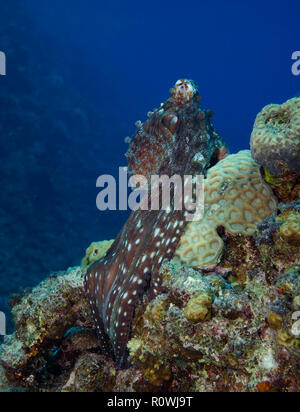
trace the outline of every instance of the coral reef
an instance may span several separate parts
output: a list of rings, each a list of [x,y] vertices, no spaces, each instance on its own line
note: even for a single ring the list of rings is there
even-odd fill
[[[257,115],[250,141],[252,155],[254,159],[259,165],[263,166],[264,172],[264,178],[271,187],[280,201],[288,203],[300,198],[300,98],[294,98],[281,105],[272,104],[267,106]]]
[[[250,142],[253,159],[259,164],[267,169],[269,173],[276,177],[281,176],[287,172],[296,173],[299,177],[300,171],[300,98],[294,98],[281,105],[275,104],[271,104],[267,106],[257,115],[253,129]]]
[[[111,246],[113,244],[114,240],[106,241],[107,240],[99,242],[94,242],[87,248],[85,257],[82,259],[81,266],[84,268],[86,268],[92,264],[99,260],[104,256]]]
[[[101,354],[96,333],[92,329],[92,316],[84,297],[83,272],[78,267],[51,277],[17,302],[13,309],[16,326],[15,334],[7,337],[5,343],[0,348],[0,391],[96,392],[111,391],[129,391],[133,392],[152,391],[187,391],[194,392],[213,391],[238,392],[300,391],[300,329],[297,315],[300,309],[300,269],[296,267],[285,272],[270,285],[262,268],[255,273],[248,271],[242,290],[238,283],[232,283],[216,272],[204,275],[201,271],[164,262],[160,270],[164,292],[149,303],[145,296],[136,309],[133,321],[131,338],[128,344],[131,366],[124,370],[118,370],[112,360],[105,359]]]
[[[36,379],[46,364],[45,358],[49,357],[55,343],[60,341],[68,330],[74,326],[91,327],[90,314],[83,287],[83,272],[78,268],[68,270],[66,273],[54,274],[22,298],[13,307],[12,312],[16,326],[16,330],[14,334],[5,338],[5,342],[0,349],[1,364],[5,367],[8,375],[21,386],[37,385]]]
[[[260,175],[259,166],[252,160],[250,151],[246,150],[227,157],[208,170],[207,177],[205,181],[205,214],[203,220],[196,222],[190,222],[187,226],[176,252],[181,262],[192,267],[207,268],[215,266],[219,263],[223,253],[224,243],[216,230],[222,226],[229,234],[248,236],[254,234],[257,224],[277,211],[277,203],[275,197]]]
[[[282,208],[280,217],[275,221],[282,223],[280,227],[279,233],[282,239],[289,244],[299,247],[300,243],[300,202],[298,202],[298,208],[292,209]]]
[[[108,392],[113,390],[115,386],[116,372],[113,363],[106,362],[103,357],[95,353],[88,353],[79,357],[74,367],[70,373],[69,378],[62,388],[62,392]]]
[[[10,385],[5,373],[5,369],[0,365],[0,392],[4,392],[9,390]]]
[[[265,269],[267,271],[270,281],[279,274],[283,274],[287,270],[293,267],[300,265],[300,243],[299,239],[300,221],[300,206],[299,201],[292,203],[279,205],[279,215],[265,220],[260,224],[258,225],[257,232],[255,236],[257,246],[263,258]]]
[[[176,384],[181,390],[204,391],[252,391],[277,390],[295,391],[300,389],[300,339],[293,336],[291,331],[293,310],[278,292],[277,286],[270,287],[262,271],[252,278],[248,278],[243,292],[232,287],[216,274],[205,276],[200,272],[165,264],[161,271],[164,281],[166,293],[159,296],[147,306],[145,311],[138,312],[134,321],[136,325],[133,336],[129,344],[131,361],[141,369],[146,380],[158,387],[164,383],[171,389]],[[187,309],[195,297],[203,295],[203,289],[210,292],[204,300],[211,309],[210,316],[199,318],[197,324],[194,319],[187,319],[186,314]],[[274,327],[274,323],[269,324],[271,310],[275,311],[275,299],[279,299],[284,315],[281,311],[280,328]],[[189,287],[185,288],[185,281],[190,278]],[[280,282],[285,283],[283,278]]]
[[[300,98],[293,98],[281,105],[273,104],[267,106],[257,115],[250,141],[252,155],[255,161],[262,166],[267,169],[270,174],[277,177],[287,174],[287,171],[300,175]]]
[[[207,320],[211,317],[212,297],[207,294],[198,293],[194,297],[190,299],[184,311],[184,315],[189,322],[194,323],[198,323],[201,321]]]
[[[273,190],[279,200],[283,202],[288,203],[300,198],[300,177],[295,173],[291,173],[288,171],[279,177],[275,177],[270,174],[267,169],[264,169],[264,178],[265,180]]]
[[[139,124],[128,154],[131,172],[179,174],[207,173],[204,217],[203,221],[187,223],[181,211],[173,210],[174,203],[167,211],[134,211],[116,240],[93,243],[87,250],[82,266],[53,274],[38,286],[10,300],[16,332],[5,337],[0,349],[0,391],[95,392],[115,391],[224,392],[300,392],[300,207],[299,194],[286,178],[274,181],[269,165],[262,175],[259,165],[251,158],[250,150],[226,157],[226,147],[215,132],[210,119],[211,114],[201,109],[195,83],[181,79],[172,90],[170,99],[143,124]],[[274,109],[264,125],[276,136],[282,132],[288,140],[286,147],[289,152],[297,127],[297,118],[288,111],[299,103],[291,101],[283,112]],[[296,174],[295,164],[287,155],[284,166]],[[266,180],[270,182],[277,196],[287,202],[279,204]],[[279,140],[278,149],[282,158],[286,155]],[[258,122],[261,139],[265,130]]]

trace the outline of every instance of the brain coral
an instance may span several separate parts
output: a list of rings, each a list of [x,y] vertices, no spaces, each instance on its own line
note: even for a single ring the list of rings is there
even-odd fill
[[[294,98],[281,105],[274,104],[268,105],[258,114],[256,119],[251,137],[251,149],[254,160],[269,171],[273,176],[279,176],[288,172],[292,172],[300,174],[300,98]]]
[[[216,231],[219,226],[223,226],[230,233],[248,236],[254,234],[257,224],[267,217],[275,213],[277,209],[277,203],[271,190],[261,177],[259,166],[252,160],[250,150],[244,150],[236,154],[228,156],[209,170],[205,182],[205,215],[201,221],[189,223],[182,237],[176,253],[181,262],[193,267],[208,268],[217,264],[222,254],[224,243]]]

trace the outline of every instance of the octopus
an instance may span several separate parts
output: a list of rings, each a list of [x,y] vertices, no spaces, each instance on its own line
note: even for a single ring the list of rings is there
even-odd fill
[[[172,189],[169,209],[143,210],[139,208],[133,211],[113,244],[104,257],[89,268],[85,278],[85,287],[101,349],[104,356],[113,359],[119,368],[128,367],[128,355],[127,344],[130,337],[132,320],[138,303],[145,297],[150,300],[162,292],[162,283],[160,277],[160,268],[164,260],[172,258],[187,224],[185,209],[178,210],[174,206],[174,189]],[[128,161],[128,170],[131,176],[142,175],[149,181],[153,175],[181,176],[202,174],[227,154],[226,145],[216,132],[211,121],[212,112],[203,110],[200,104],[200,98],[197,86],[192,80],[180,79],[170,91],[172,96],[157,109],[148,113],[148,120],[143,124],[137,121],[137,131],[132,139],[126,156]]]

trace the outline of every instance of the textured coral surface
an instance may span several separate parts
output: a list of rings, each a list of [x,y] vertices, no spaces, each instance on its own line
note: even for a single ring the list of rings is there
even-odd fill
[[[252,160],[250,151],[246,150],[227,157],[219,162],[209,170],[205,182],[205,214],[203,219],[198,222],[192,222],[188,224],[176,252],[181,262],[191,266],[203,268],[213,266],[219,263],[223,250],[224,242],[217,232],[218,227],[223,226],[230,234],[253,235],[257,225],[264,219],[275,213],[277,202],[271,190],[263,180],[259,170],[259,166]]]
[[[87,267],[92,264],[99,260],[104,256],[111,246],[114,241],[112,240],[108,241],[94,242],[87,248],[85,257],[82,259],[81,266],[83,267]]]
[[[299,225],[300,217],[300,211],[299,202],[300,201],[285,205],[281,204],[279,207],[279,212],[277,217],[272,217],[263,221],[258,227],[256,235],[256,242],[264,261],[265,268],[268,274],[269,279],[273,279],[278,273],[282,274],[285,271],[295,266],[299,265],[300,257]]]
[[[265,107],[257,116],[251,137],[251,149],[254,160],[267,169],[273,176],[279,176],[286,173],[287,170],[300,174],[300,98],[293,98],[281,105],[275,104],[271,104]]]
[[[190,269],[177,269],[171,266],[165,266],[162,271],[167,293],[160,296],[149,305],[137,322],[133,338],[129,343],[131,358],[142,370],[146,379],[158,387],[167,382],[169,386],[178,385],[182,389],[201,391],[258,391],[262,382],[268,382],[272,390],[296,390],[300,388],[299,361],[300,340],[294,337],[291,330],[292,311],[298,309],[297,304],[293,307],[288,305],[285,294],[280,295],[277,290],[266,282],[263,272],[259,272],[253,277],[248,277],[243,289],[231,286],[221,276],[214,274],[206,276]],[[203,313],[196,321],[186,314],[191,311],[190,303],[196,299],[202,302]],[[270,312],[277,310],[280,326],[269,321]],[[194,308],[196,317],[200,310],[196,304]],[[293,289],[290,293],[295,294],[300,292]],[[185,282],[189,282],[188,289]]]
[[[26,386],[28,378],[30,381],[31,371],[38,375],[47,362],[43,360],[48,358],[55,347],[56,342],[60,342],[62,338],[68,330],[74,326],[92,326],[88,305],[84,294],[82,273],[81,269],[77,268],[58,274],[54,274],[49,278],[27,294],[14,305],[12,311],[16,327],[14,335],[6,337],[5,343],[0,349],[1,364],[5,367],[10,376],[16,379],[20,376],[20,384]],[[34,385],[35,381],[30,383]]]
[[[189,391],[193,392],[244,391],[300,391],[300,329],[294,316],[300,309],[300,268],[291,269],[277,279],[272,285],[268,283],[263,268],[253,273],[250,262],[244,284],[234,283],[215,272],[206,275],[200,271],[165,263],[159,272],[163,280],[164,292],[150,303],[144,299],[136,309],[129,349],[131,365],[125,370],[118,370],[113,361],[103,357],[96,334],[92,329],[92,318],[83,294],[83,273],[78,267],[50,278],[21,299],[13,309],[17,332],[6,339],[0,350],[0,391],[100,392],[105,391]]]

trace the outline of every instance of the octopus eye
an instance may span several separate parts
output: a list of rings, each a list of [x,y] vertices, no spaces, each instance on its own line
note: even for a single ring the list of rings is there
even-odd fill
[[[181,79],[177,81],[175,85],[175,88],[179,86],[182,86],[184,84],[185,80],[183,79]]]

